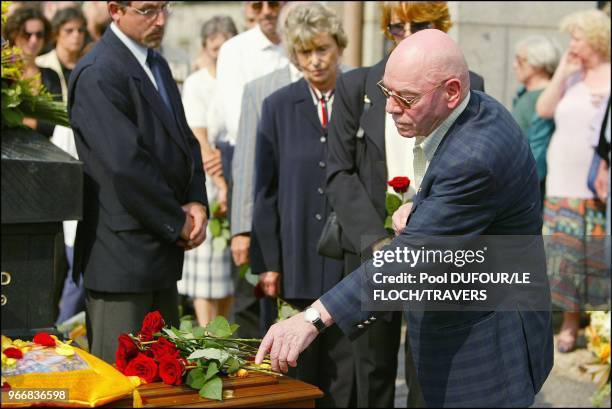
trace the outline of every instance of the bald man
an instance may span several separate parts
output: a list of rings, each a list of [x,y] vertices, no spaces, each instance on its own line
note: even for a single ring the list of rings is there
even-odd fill
[[[478,91],[469,91],[468,67],[461,51],[449,36],[439,30],[424,30],[406,38],[391,54],[379,87],[387,99],[386,110],[390,113],[401,137],[415,138],[415,182],[418,190],[412,205],[403,206],[394,216],[394,227],[398,235],[386,249],[395,252],[396,248],[415,248],[415,236],[541,235],[539,184],[534,160],[524,136],[509,112],[496,100]],[[500,311],[449,312],[405,311],[413,356],[425,405],[429,407],[484,407],[529,406],[550,372],[553,361],[551,312]],[[368,261],[301,313],[272,327],[264,338],[256,358],[259,363],[269,351],[273,369],[287,371],[288,365],[295,366],[299,355],[323,329],[335,323],[352,340],[364,332],[377,317],[377,313],[362,309],[361,290],[374,263]],[[417,263],[411,270],[418,272],[421,265]]]

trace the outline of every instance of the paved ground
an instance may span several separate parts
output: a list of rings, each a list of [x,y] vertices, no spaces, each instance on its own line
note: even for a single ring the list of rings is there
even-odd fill
[[[534,408],[563,407],[593,407],[590,398],[596,389],[595,384],[590,380],[590,376],[580,371],[579,366],[590,361],[591,353],[585,349],[585,341],[581,330],[577,350],[563,355],[555,351],[555,362],[551,373],[532,406]],[[398,376],[396,383],[396,390],[395,407],[406,407],[407,389],[404,379],[404,350],[403,343],[400,349]],[[601,407],[610,407],[610,397],[608,397]]]

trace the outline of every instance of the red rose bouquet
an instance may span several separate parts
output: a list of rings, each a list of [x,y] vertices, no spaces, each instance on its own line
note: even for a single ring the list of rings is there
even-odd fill
[[[179,329],[166,327],[162,316],[157,310],[146,315],[140,331],[135,334],[121,334],[118,338],[118,347],[116,353],[116,366],[123,374],[137,376],[147,383],[159,381],[172,385],[180,385],[184,383],[193,388],[199,390],[200,396],[211,399],[222,400],[222,386],[221,375],[234,376],[245,376],[248,370],[278,375],[270,370],[269,360],[258,366],[253,361],[261,340],[230,338],[239,326],[235,324],[230,325],[224,317],[218,317],[205,327],[193,327],[190,320],[182,320]]]
[[[398,176],[388,181],[388,185],[393,188],[396,194],[386,192],[386,202],[387,218],[386,216],[384,227],[389,230],[392,235],[393,233],[392,214],[401,206],[410,200],[404,197],[409,188],[411,182],[409,178],[404,176]]]

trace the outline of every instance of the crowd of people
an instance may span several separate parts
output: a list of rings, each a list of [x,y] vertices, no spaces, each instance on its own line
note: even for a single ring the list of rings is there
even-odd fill
[[[406,175],[412,182],[406,195],[413,198],[428,182],[428,168],[445,133],[438,130],[406,137],[410,124],[400,122],[405,111],[414,111],[414,124],[429,115],[412,108],[446,88],[452,113],[471,112],[472,99],[491,109],[484,78],[471,70],[454,85],[447,79],[421,93],[404,93],[389,66],[401,56],[418,55],[419,44],[449,45],[448,39],[430,31],[447,32],[453,25],[447,2],[381,2],[381,31],[398,51],[370,67],[346,67],[341,58],[349,42],[340,17],[319,2],[243,1],[246,29],[240,33],[231,17],[217,14],[201,25],[201,52],[192,59],[193,70],[178,87],[161,45],[165,25],[171,17],[171,2],[90,1],[76,2],[15,2],[1,35],[23,51],[25,77],[35,77],[69,109],[72,130],[27,117],[24,122],[85,163],[84,220],[63,224],[69,270],[59,306],[58,324],[86,309],[91,351],[113,363],[118,334],[137,330],[146,311],[160,309],[168,324],[178,325],[180,294],[192,306],[198,324],[203,326],[220,314],[239,324],[239,337],[262,338],[276,320],[278,296],[301,311],[328,296],[376,250],[394,237],[385,229],[387,180]],[[561,242],[548,260],[553,303],[564,311],[556,348],[563,353],[575,348],[587,277],[584,260],[591,238],[610,234],[610,19],[608,10],[585,10],[568,15],[559,26],[572,37],[566,51],[544,35],[531,35],[516,43],[513,68],[520,84],[510,112],[531,149],[538,183],[534,204],[538,211],[530,228]],[[353,340],[341,324],[325,329],[301,355],[296,368],[288,368],[293,376],[318,386],[326,395],[316,403],[322,407],[393,407],[403,313],[389,312],[364,321],[369,330]],[[419,348],[414,320],[409,320],[405,342],[405,369],[409,407],[456,403],[435,398]],[[337,259],[323,255],[316,244],[333,219],[341,229],[338,239],[343,254]],[[214,245],[222,223],[212,226],[213,219],[229,219],[228,246]],[[255,287],[238,272],[246,266],[260,279]],[[403,230],[412,208],[402,208],[395,216]],[[431,209],[420,203],[420,213],[438,216],[449,208]],[[422,230],[452,235],[458,231],[423,226]],[[458,119],[450,113],[451,120],[438,123],[447,132]],[[339,311],[328,299],[327,309]],[[447,221],[461,225],[462,221],[449,217]],[[407,46],[416,32],[414,48]]]

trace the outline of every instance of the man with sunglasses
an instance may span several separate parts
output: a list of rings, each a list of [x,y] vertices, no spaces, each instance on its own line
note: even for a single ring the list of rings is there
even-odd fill
[[[386,108],[402,137],[415,139],[415,178],[419,185],[408,220],[393,217],[397,235],[385,250],[391,253],[420,248],[423,237],[430,236],[541,235],[542,222],[540,211],[539,184],[534,159],[520,128],[502,104],[483,93],[469,90],[469,74],[463,53],[448,35],[438,30],[423,30],[400,43],[389,57],[380,86],[386,99]],[[404,314],[408,323],[408,333],[424,404],[429,407],[529,407],[548,376],[553,364],[552,320],[550,311],[427,311],[407,309]],[[307,311],[273,326],[263,340],[256,358],[258,364],[269,351],[273,370],[287,371],[288,365],[295,366],[299,355],[325,328],[336,323],[351,340],[358,337],[378,320],[380,313],[362,309],[362,292],[374,265],[370,259],[313,304]],[[385,271],[424,271],[426,263],[417,262],[412,267],[391,261],[385,265]]]
[[[277,28],[279,17],[284,10],[285,2],[269,1],[253,1],[246,4],[255,14],[257,22],[255,27],[232,38],[222,45],[217,62],[217,81],[219,90],[217,103],[221,106],[224,117],[223,121],[227,131],[228,139],[233,145],[237,140],[244,89],[249,82],[288,67],[289,61],[285,54]],[[268,311],[271,304],[268,300],[259,301],[253,295],[253,287],[236,273],[234,313],[234,319],[240,326],[239,333],[240,337],[260,337],[260,305],[266,305]],[[234,265],[239,266],[249,263],[250,231],[250,219],[247,224],[242,221],[231,218],[230,223],[232,231],[231,249]],[[242,185],[243,180],[229,181],[232,186],[234,182]],[[232,208],[232,215],[238,214]],[[232,197],[230,203],[233,208]]]
[[[165,59],[154,50],[161,44],[169,11],[169,3],[165,1],[109,1],[107,7],[113,21],[99,42],[77,65],[70,79],[68,108],[78,153],[84,165],[84,216],[77,229],[74,272],[83,272],[86,291],[87,325],[91,351],[108,362],[114,362],[118,334],[139,331],[144,314],[153,310],[160,310],[167,324],[178,326],[178,304],[177,281],[181,278],[184,251],[198,246],[204,241],[208,216],[205,182],[199,145],[186,122],[179,92]]]

